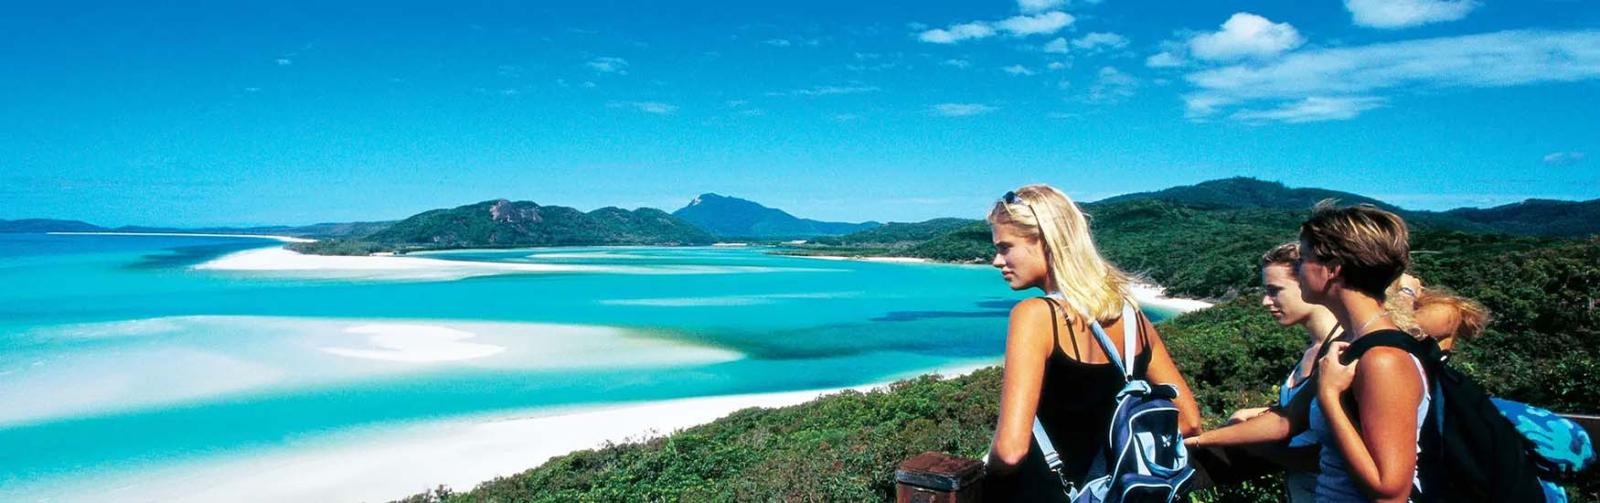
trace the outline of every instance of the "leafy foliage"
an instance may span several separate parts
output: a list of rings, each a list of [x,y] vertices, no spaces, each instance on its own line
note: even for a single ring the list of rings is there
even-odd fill
[[[978,221],[969,219],[953,218],[939,218],[921,222],[911,223],[890,222],[885,225],[840,236],[825,236],[810,240],[811,243],[827,246],[863,246],[897,248],[915,245],[938,237],[960,228],[970,226]]]
[[[572,208],[557,206],[543,206],[525,201],[494,200],[448,209],[431,210],[384,227],[366,236],[352,239],[338,239],[292,245],[291,249],[305,253],[352,255],[367,254],[380,251],[402,251],[479,247],[618,245],[644,245],[651,244],[686,245],[709,244],[715,240],[712,236],[694,225],[656,209],[644,208],[632,211],[609,207],[584,213]]]
[[[976,458],[988,448],[997,414],[1001,376],[998,368],[989,368],[946,381],[929,376],[897,383],[888,389],[863,393],[847,391],[800,405],[775,409],[746,409],[705,425],[690,428],[666,437],[575,452],[550,461],[536,469],[484,483],[470,493],[455,494],[446,488],[410,497],[405,502],[620,501],[888,501],[894,498],[893,471],[900,462],[923,451],[943,451]]]

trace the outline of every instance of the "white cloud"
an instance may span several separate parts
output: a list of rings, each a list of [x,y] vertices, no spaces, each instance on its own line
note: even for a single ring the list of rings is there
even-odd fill
[[[980,22],[972,22],[952,26],[946,29],[933,29],[925,31],[920,34],[919,39],[924,42],[944,44],[952,44],[964,40],[984,38],[995,35],[996,31],[986,23]]]
[[[972,64],[968,61],[963,59],[948,59],[940,63],[941,65],[953,67],[963,69],[969,68]]]
[[[281,66],[288,66],[292,65],[293,61],[288,58],[279,58],[275,60],[276,65]]]
[[[1059,37],[1045,44],[1042,48],[1043,52],[1055,54],[1065,54],[1069,52],[1068,40]]]
[[[1017,16],[995,23],[995,26],[1016,36],[1054,33],[1072,24],[1075,20],[1074,16],[1058,11],[1052,11],[1030,16]]]
[[[584,64],[593,70],[604,73],[615,73],[621,75],[626,75],[628,63],[625,59],[618,57],[597,57]]]
[[[1066,0],[1017,0],[1019,10],[1024,13],[1033,13],[1054,10],[1062,7],[1066,4]]]
[[[989,105],[969,103],[943,103],[932,106],[932,112],[938,115],[948,117],[961,117],[978,115],[988,113],[996,109]]]
[[[1545,164],[1556,165],[1570,165],[1584,160],[1588,155],[1584,152],[1554,152],[1544,156],[1542,160]]]
[[[1147,57],[1145,62],[1146,66],[1152,68],[1171,68],[1183,66],[1186,63],[1182,56],[1177,55],[1170,51],[1164,51]]]
[[[1362,112],[1382,106],[1385,100],[1381,98],[1360,96],[1354,97],[1328,97],[1312,96],[1299,101],[1285,104],[1273,109],[1261,110],[1246,109],[1235,112],[1230,117],[1234,119],[1249,122],[1277,121],[1281,122],[1294,123],[1352,119]]]
[[[1068,65],[1059,61],[1050,62],[1046,67],[1050,70],[1060,70],[1064,69],[1068,67]]]
[[[963,41],[991,37],[1002,31],[1016,37],[1054,33],[1072,24],[1076,18],[1058,10],[1034,15],[1021,15],[994,22],[976,21],[958,24],[942,29],[932,29],[920,32],[918,36],[919,40],[930,43],[951,44]]]
[[[1130,75],[1110,66],[1101,68],[1097,73],[1097,78],[1094,84],[1089,89],[1089,101],[1113,101],[1132,96],[1138,84],[1137,79]]]
[[[649,113],[662,115],[674,113],[679,107],[669,104],[657,102],[636,102],[632,105],[641,111]]]
[[[857,120],[861,119],[861,116],[857,114],[847,113],[842,114],[836,114],[832,116],[832,120],[839,122],[848,122]]]
[[[1345,7],[1352,14],[1353,22],[1359,26],[1388,29],[1402,28],[1461,19],[1481,4],[1475,0],[1344,0]]]
[[[814,96],[835,95],[864,93],[881,91],[881,88],[874,86],[815,86],[810,88],[765,93],[769,96]]]
[[[1185,79],[1197,89],[1184,97],[1190,118],[1204,118],[1226,107],[1263,102],[1279,106],[1312,98],[1366,97],[1387,89],[1492,88],[1551,82],[1567,82],[1600,79],[1600,30],[1560,32],[1534,31],[1507,31],[1483,34],[1403,41],[1342,48],[1317,49],[1295,52],[1270,63],[1243,63],[1188,73]]]
[[[1189,49],[1195,57],[1208,60],[1235,60],[1248,57],[1265,58],[1277,55],[1300,46],[1305,41],[1294,27],[1287,23],[1274,23],[1263,17],[1251,13],[1241,12],[1233,15],[1221,25],[1221,31],[1196,36],[1190,40]]]
[[[764,44],[773,46],[778,47],[788,47],[792,45],[790,41],[785,39],[770,39],[763,42]]]
[[[1072,41],[1073,47],[1086,50],[1093,50],[1104,47],[1109,48],[1116,49],[1124,47],[1128,45],[1128,40],[1124,37],[1115,33],[1105,32],[1094,32],[1085,35]]]
[[[1020,64],[1015,64],[1002,69],[1007,73],[1012,75],[1027,76],[1035,75],[1035,72]]]
[[[724,102],[726,107],[733,108],[737,108],[742,107],[748,104],[748,100],[728,100]]]

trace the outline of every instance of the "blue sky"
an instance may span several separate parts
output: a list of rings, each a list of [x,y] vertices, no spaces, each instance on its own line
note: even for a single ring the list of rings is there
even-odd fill
[[[1423,0],[1192,1],[1052,0],[929,2],[798,2],[278,2],[224,3],[45,2],[7,6],[0,32],[0,218],[57,217],[114,225],[246,225],[384,219],[499,197],[592,209],[603,206],[678,208],[703,191],[734,195],[821,219],[907,221],[946,216],[978,217],[1001,192],[1028,182],[1052,183],[1080,200],[1241,175],[1368,194],[1414,209],[1503,204],[1528,198],[1593,199],[1600,192],[1600,10],[1593,1]]]

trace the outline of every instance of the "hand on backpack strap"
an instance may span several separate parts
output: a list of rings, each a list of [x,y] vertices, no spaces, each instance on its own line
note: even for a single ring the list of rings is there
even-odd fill
[[[1329,349],[1319,363],[1317,382],[1320,396],[1336,395],[1341,394],[1351,386],[1359,360],[1353,361],[1347,365],[1341,362],[1341,357],[1350,343],[1342,341],[1329,342]]]

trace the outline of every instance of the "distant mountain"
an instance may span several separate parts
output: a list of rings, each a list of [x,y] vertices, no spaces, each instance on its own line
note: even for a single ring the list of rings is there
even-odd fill
[[[696,198],[683,208],[675,211],[672,215],[688,221],[719,237],[730,238],[808,238],[818,236],[842,235],[880,226],[879,222],[850,223],[828,222],[799,218],[781,210],[767,207],[748,200],[708,193]]]
[[[1313,188],[1289,188],[1280,183],[1241,177],[1235,177],[1170,188],[1159,191],[1121,195],[1086,204],[1086,210],[1099,206],[1138,200],[1158,200],[1196,209],[1277,209],[1305,211],[1322,199],[1335,199],[1342,205],[1368,203],[1399,214],[1412,224],[1476,233],[1493,232],[1517,235],[1540,236],[1584,237],[1600,234],[1600,200],[1578,202],[1531,199],[1523,202],[1486,209],[1462,208],[1441,212],[1403,209],[1383,201],[1353,193]]]
[[[371,234],[357,238],[300,244],[295,249],[313,253],[352,254],[388,251],[490,247],[610,245],[700,245],[715,242],[711,235],[687,222],[656,209],[646,208],[630,211],[612,207],[603,208],[587,213],[568,207],[539,205],[533,202],[500,199],[452,208],[427,211],[402,220]]]
[[[73,220],[39,219],[30,219],[8,220],[0,219],[0,233],[34,233],[57,232],[85,232],[104,231],[104,228],[85,222]]]
[[[1351,193],[1315,188],[1290,188],[1278,182],[1273,182],[1244,177],[1236,177],[1203,182],[1193,185],[1179,186],[1152,192],[1131,193],[1103,199],[1090,204],[1102,205],[1135,200],[1151,199],[1174,203],[1198,209],[1233,209],[1260,208],[1305,210],[1324,199],[1337,199],[1342,204],[1368,203],[1393,211],[1402,209],[1371,198]]]
[[[938,218],[921,222],[909,223],[890,222],[880,226],[840,236],[831,236],[819,237],[809,241],[814,244],[836,246],[889,246],[914,245],[943,235],[962,227],[980,223],[978,220],[957,218]]]
[[[1600,199],[1579,202],[1530,199],[1525,201],[1486,209],[1470,208],[1461,208],[1447,211],[1443,214],[1490,226],[1498,230],[1512,234],[1579,237],[1600,234]]]

